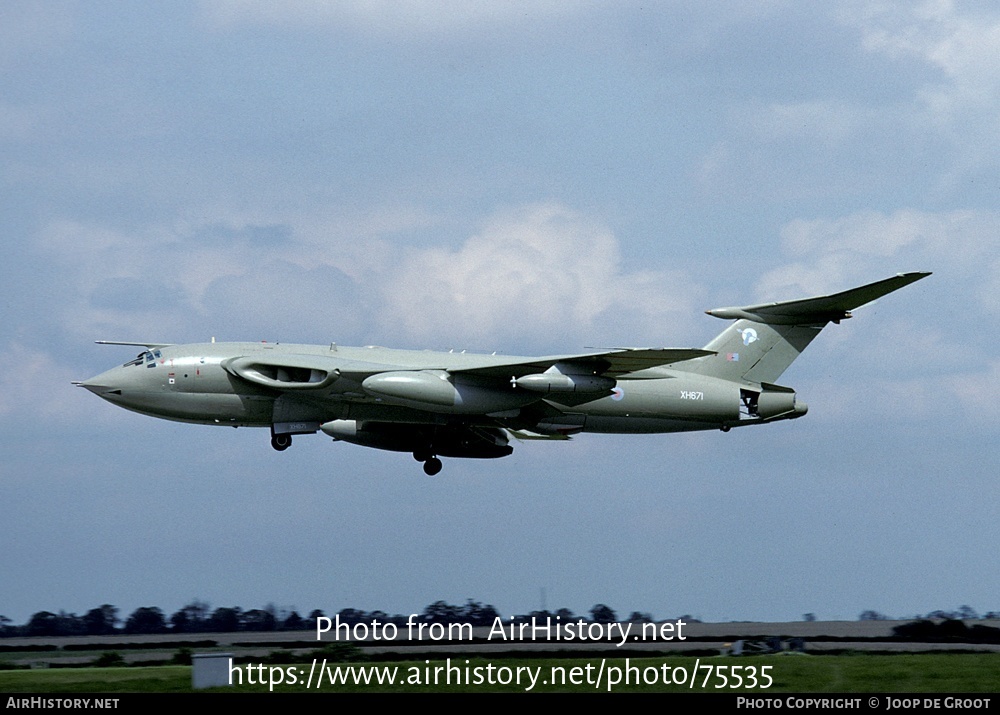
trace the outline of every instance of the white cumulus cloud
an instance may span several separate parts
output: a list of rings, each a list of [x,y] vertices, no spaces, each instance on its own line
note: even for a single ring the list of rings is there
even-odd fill
[[[576,340],[625,340],[662,334],[666,318],[693,314],[692,288],[681,276],[659,271],[626,271],[622,266],[618,241],[611,231],[600,223],[554,202],[522,207],[496,215],[456,250],[438,247],[411,252],[397,265],[383,285],[385,304],[382,318],[391,329],[416,337],[446,336],[486,344],[544,337],[553,345]]]

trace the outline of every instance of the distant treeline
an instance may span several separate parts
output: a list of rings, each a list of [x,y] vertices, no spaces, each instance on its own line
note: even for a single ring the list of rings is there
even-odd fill
[[[969,626],[964,621],[956,619],[947,619],[939,622],[923,619],[893,627],[894,635],[904,640],[928,643],[981,643],[996,644],[1000,643],[1000,629],[976,624]]]
[[[969,605],[962,605],[955,611],[938,610],[932,611],[924,615],[919,614],[911,616],[899,617],[889,616],[873,610],[866,610],[859,615],[858,620],[864,621],[871,620],[994,620],[1000,620],[1000,611],[990,611],[981,615]],[[804,620],[815,620],[811,614],[805,614]]]
[[[314,609],[305,618],[295,610],[282,609],[270,604],[260,609],[244,610],[238,607],[222,607],[211,609],[208,603],[196,599],[168,616],[158,607],[139,607],[124,619],[120,618],[118,608],[107,603],[80,616],[73,613],[43,611],[36,613],[23,625],[14,625],[9,618],[0,615],[0,637],[104,635],[136,635],[178,633],[205,633],[290,631],[315,630],[317,618],[339,617],[340,622],[351,625],[375,621],[403,626],[411,615],[389,614],[381,610],[366,611],[348,607],[328,616],[323,610]],[[1000,620],[1000,611],[991,611],[981,616],[969,606],[962,606],[955,611],[933,611],[924,616],[918,615],[905,618],[893,618],[872,610],[862,611],[858,620],[912,620],[921,625],[908,624],[899,628],[915,626],[923,635],[948,640],[973,634],[968,629],[959,635],[956,622],[965,628],[963,620]],[[473,626],[490,626],[501,615],[493,606],[469,599],[463,606],[437,601],[424,608],[418,618],[425,623],[467,623]],[[597,604],[584,616],[578,616],[568,609],[534,611],[513,617],[513,623],[548,617],[561,619],[563,623],[580,620],[604,623],[620,621],[616,612],[605,604]],[[654,623],[653,614],[633,611],[624,622]],[[688,623],[698,623],[699,618],[683,614],[679,618]],[[813,613],[803,614],[804,621],[817,620]],[[991,640],[995,634],[983,632],[975,634]],[[913,636],[908,631],[897,635]]]
[[[304,617],[295,610],[280,609],[271,604],[261,609],[244,610],[238,607],[221,607],[213,609],[204,601],[194,600],[168,617],[159,607],[139,607],[122,621],[117,607],[107,604],[90,610],[82,616],[62,611],[55,613],[44,611],[36,613],[23,625],[13,625],[10,619],[0,616],[0,637],[136,634],[254,632],[315,630],[317,619],[329,616],[317,608]],[[418,615],[421,623],[467,623],[473,626],[491,626],[500,615],[496,607],[469,599],[464,605],[453,605],[440,600],[429,605]],[[578,616],[565,607],[554,612],[538,611],[515,617],[513,622],[535,618],[558,617],[565,621],[580,619],[605,623],[618,621],[618,617],[614,610],[603,604],[597,604],[589,611],[589,617]],[[405,626],[410,615],[390,614],[380,610],[370,611],[346,608],[328,617],[339,617],[340,622],[351,625],[374,621]],[[635,622],[653,622],[652,614],[633,612],[627,620]],[[688,622],[698,622],[695,618],[686,615],[681,617]]]

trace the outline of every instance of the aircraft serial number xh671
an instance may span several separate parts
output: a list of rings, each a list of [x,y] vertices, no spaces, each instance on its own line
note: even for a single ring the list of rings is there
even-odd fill
[[[828,296],[706,311],[711,316],[736,320],[702,349],[623,348],[539,357],[524,357],[359,347],[240,343],[171,344],[104,341],[100,343],[145,347],[135,359],[78,384],[115,405],[150,416],[190,423],[270,428],[273,449],[288,449],[294,435],[321,431],[335,439],[368,447],[411,453],[430,476],[442,470],[440,457],[499,458],[513,452],[508,439],[566,439],[577,433],[656,433],[719,429],[798,418],[808,411],[792,389],[776,384],[783,372],[827,324],[851,317],[850,311],[929,275],[915,271]]]

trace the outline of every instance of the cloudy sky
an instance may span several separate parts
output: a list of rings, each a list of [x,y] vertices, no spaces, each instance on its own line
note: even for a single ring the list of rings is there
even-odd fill
[[[419,611],[432,600],[492,602],[504,615],[564,606],[583,614],[593,605],[712,620],[852,619],[868,608],[899,617],[967,604],[982,612],[1000,609],[997,561],[1000,379],[996,319],[1000,303],[1000,11],[993,2],[678,2],[238,1],[148,3],[14,0],[0,4],[0,312],[0,564],[0,613],[20,624],[38,610],[84,612],[103,603],[173,611],[196,597],[217,606]],[[726,325],[704,309],[833,292],[913,269],[935,274],[830,327],[783,377],[811,407],[806,419],[723,434],[580,436],[567,443],[522,443],[504,460],[446,460],[442,475],[428,479],[410,457],[307,436],[279,455],[265,432],[174,424],[122,411],[71,385],[133,357],[136,349],[93,345],[96,339],[178,342],[258,340],[534,353],[569,353],[590,346],[702,346]]]

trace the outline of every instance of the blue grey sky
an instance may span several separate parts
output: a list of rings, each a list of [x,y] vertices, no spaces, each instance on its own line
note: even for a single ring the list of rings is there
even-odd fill
[[[511,615],[545,606],[585,613],[593,605],[712,620],[852,619],[868,608],[899,617],[968,604],[980,611],[1000,610],[1000,572],[997,568],[1000,370],[993,319],[1000,307],[1000,10],[989,2],[625,2],[237,1],[149,3],[13,0],[0,4],[0,311],[0,445],[0,613],[22,624],[34,611],[158,605],[169,613],[195,598],[220,606],[419,611],[431,601],[482,600]],[[134,349],[93,345],[95,339],[183,342],[259,340],[552,354],[599,346],[702,346],[726,326],[704,309],[837,291],[912,269],[935,274],[827,329],[781,379],[811,405],[806,419],[721,434],[580,436],[567,443],[519,443],[505,460],[447,460],[442,475],[428,479],[410,457],[306,436],[285,453],[271,451],[266,431],[178,425],[122,411],[71,385],[133,357]]]

